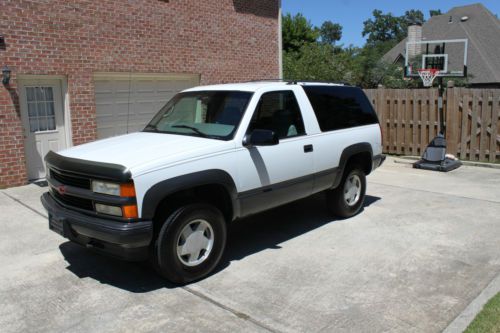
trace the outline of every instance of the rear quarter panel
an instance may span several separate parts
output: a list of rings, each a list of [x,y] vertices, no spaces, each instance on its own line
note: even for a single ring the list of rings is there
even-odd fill
[[[365,142],[371,145],[373,154],[374,156],[382,153],[380,129],[378,124],[372,124],[363,126],[355,127],[316,134],[311,136],[314,142],[314,149],[315,153],[314,166],[315,172],[318,172],[330,169],[339,166],[340,158],[343,151],[348,147],[354,144]]]

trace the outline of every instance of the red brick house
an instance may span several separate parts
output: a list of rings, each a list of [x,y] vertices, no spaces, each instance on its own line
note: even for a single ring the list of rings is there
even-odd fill
[[[58,150],[90,141],[140,129],[164,103],[180,90],[195,85],[279,77],[281,64],[280,55],[280,0],[28,0],[1,0],[0,5],[0,67],[5,70],[4,78],[10,73],[10,81],[0,85],[0,187],[15,186],[44,176],[43,157],[49,149]]]

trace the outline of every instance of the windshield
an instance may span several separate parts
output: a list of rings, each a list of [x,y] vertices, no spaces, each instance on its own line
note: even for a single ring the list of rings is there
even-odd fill
[[[178,94],[165,105],[155,116],[149,124],[148,124],[143,131],[196,136],[225,140],[229,140],[233,137],[240,122],[247,105],[252,95],[250,92],[232,91],[200,91],[198,92],[188,92]]]

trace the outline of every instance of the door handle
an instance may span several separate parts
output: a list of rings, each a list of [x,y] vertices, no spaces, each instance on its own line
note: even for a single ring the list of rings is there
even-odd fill
[[[311,144],[307,145],[304,145],[304,153],[314,152],[313,151],[313,145]]]

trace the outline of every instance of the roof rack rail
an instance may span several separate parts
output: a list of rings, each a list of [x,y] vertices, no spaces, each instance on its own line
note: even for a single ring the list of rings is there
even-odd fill
[[[298,83],[320,83],[331,84],[335,84],[347,86],[351,86],[348,82],[342,81],[334,81],[316,80],[296,80],[293,82]]]
[[[292,80],[285,79],[281,79],[277,78],[279,79],[259,79],[247,81],[245,81],[245,83],[260,82],[272,81],[285,82],[291,82]]]
[[[308,83],[316,83],[335,84],[348,86],[352,86],[347,82],[341,81],[332,81],[312,80],[301,80],[285,79],[281,79],[277,78],[279,79],[263,79],[246,81],[246,83],[257,82],[267,82],[267,81],[271,82],[276,81],[281,82],[285,82],[289,84]]]

